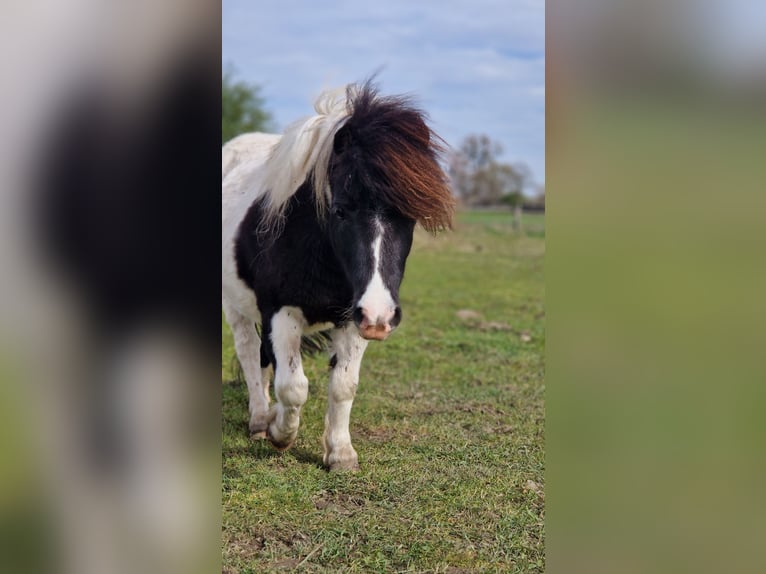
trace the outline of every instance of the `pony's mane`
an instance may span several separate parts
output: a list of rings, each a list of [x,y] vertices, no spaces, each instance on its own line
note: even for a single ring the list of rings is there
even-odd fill
[[[263,179],[265,218],[266,222],[273,222],[281,217],[290,199],[305,181],[311,177],[319,214],[325,211],[329,196],[326,165],[328,164],[332,150],[334,136],[350,113],[348,103],[348,87],[323,92],[316,100],[314,106],[317,115],[306,119],[299,120],[288,126],[279,142],[275,145],[266,163],[266,172]]]
[[[290,125],[269,156],[263,183],[266,222],[275,222],[281,218],[290,199],[304,182],[309,181],[313,189],[318,216],[323,217],[331,198],[330,169],[333,152],[337,152],[336,135],[343,128],[344,152],[336,156],[333,169],[355,170],[361,173],[366,185],[381,194],[384,200],[431,232],[450,227],[455,204],[447,179],[438,163],[446,145],[425,123],[426,115],[406,96],[380,96],[375,85],[369,80],[363,84],[350,84],[344,88],[323,92],[314,104],[317,115]]]

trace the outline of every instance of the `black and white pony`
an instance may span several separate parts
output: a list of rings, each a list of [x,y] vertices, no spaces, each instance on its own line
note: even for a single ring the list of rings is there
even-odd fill
[[[268,439],[279,450],[287,449],[297,437],[301,408],[307,399],[308,383],[301,362],[301,336],[330,329],[331,369],[324,437],[324,463],[330,470],[358,468],[358,459],[349,436],[349,417],[358,382],[360,365],[368,340],[384,340],[403,319],[397,296],[417,222],[430,232],[449,227],[455,204],[439,162],[442,141],[426,125],[423,114],[406,96],[383,97],[370,81],[323,93],[314,104],[317,115],[291,125],[282,136],[258,133],[242,135],[222,147],[223,225],[222,301],[224,313],[233,333],[236,351],[248,386],[251,436]],[[274,366],[274,391],[277,403],[269,408],[269,365]]]

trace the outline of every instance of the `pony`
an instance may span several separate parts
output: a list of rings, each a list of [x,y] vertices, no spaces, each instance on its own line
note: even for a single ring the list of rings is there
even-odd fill
[[[302,367],[302,338],[323,332],[329,340],[330,372],[323,444],[323,464],[330,470],[358,470],[358,455],[351,443],[349,421],[363,355],[369,340],[385,340],[403,320],[398,294],[417,223],[432,233],[451,227],[455,203],[440,161],[446,145],[426,124],[427,117],[409,96],[382,96],[372,80],[321,93],[314,105],[316,115],[290,125],[282,135],[251,133],[239,136],[222,147],[222,308],[230,328],[249,394],[249,431],[252,438],[268,439],[277,450],[289,449],[298,435],[301,409],[308,397],[308,382]],[[269,374],[273,365],[275,404],[270,407]]]

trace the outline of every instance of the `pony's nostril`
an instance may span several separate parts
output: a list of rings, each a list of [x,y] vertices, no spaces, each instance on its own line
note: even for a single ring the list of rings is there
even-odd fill
[[[357,306],[354,310],[353,313],[353,317],[354,323],[358,326],[361,324],[364,317],[363,310],[361,306]]]
[[[400,306],[396,306],[393,318],[391,319],[390,324],[392,328],[396,327],[400,324],[402,317],[402,311]]]

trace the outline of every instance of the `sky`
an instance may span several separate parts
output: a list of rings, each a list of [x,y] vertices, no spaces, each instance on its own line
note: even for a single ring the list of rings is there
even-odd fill
[[[312,101],[324,89],[361,81],[377,71],[382,94],[412,93],[430,116],[432,128],[456,149],[469,134],[485,134],[503,146],[502,162],[524,162],[531,168],[535,183],[544,184],[545,149],[544,0],[339,0],[321,1],[299,0],[223,0],[222,64],[233,71],[236,78],[258,85],[279,131],[292,122],[313,113]]]

